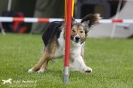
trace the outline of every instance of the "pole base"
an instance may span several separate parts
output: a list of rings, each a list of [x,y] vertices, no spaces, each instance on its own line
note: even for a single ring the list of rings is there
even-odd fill
[[[63,82],[66,84],[68,84],[69,80],[69,68],[67,67],[64,68],[64,73]]]
[[[64,77],[63,82],[66,84],[68,84],[69,80],[69,75],[64,74]]]

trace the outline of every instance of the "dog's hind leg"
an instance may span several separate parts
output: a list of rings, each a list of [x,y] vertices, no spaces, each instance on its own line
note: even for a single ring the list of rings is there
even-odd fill
[[[32,68],[28,70],[29,73],[38,71],[42,66],[44,64],[45,65],[46,63],[46,66],[48,62],[47,61],[48,57],[49,59],[49,52],[46,50],[45,50],[42,57],[36,65]]]
[[[43,64],[41,68],[39,68],[41,69],[36,72],[41,73],[47,70],[49,59],[47,59]]]

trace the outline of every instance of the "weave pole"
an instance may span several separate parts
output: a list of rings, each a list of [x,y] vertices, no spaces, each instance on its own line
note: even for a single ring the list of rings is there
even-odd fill
[[[66,16],[64,16],[66,21],[67,17],[67,0],[65,0],[65,4],[64,15]],[[74,0],[72,0],[72,14],[71,12],[72,16],[73,18],[74,10]]]
[[[65,43],[65,52],[64,65],[64,76],[63,80],[65,84],[68,84],[69,80],[69,66],[70,52],[70,34],[71,24],[72,10],[72,0],[67,0],[66,5],[66,10],[67,8],[66,12],[67,10],[66,15],[66,35],[65,40],[66,38]]]

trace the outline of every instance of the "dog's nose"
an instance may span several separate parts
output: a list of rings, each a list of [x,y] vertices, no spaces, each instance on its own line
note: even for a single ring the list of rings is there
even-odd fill
[[[77,41],[79,41],[80,37],[81,36],[76,36],[75,39]]]

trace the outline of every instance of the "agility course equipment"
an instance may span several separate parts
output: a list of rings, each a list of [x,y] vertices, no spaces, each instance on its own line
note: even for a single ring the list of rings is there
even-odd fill
[[[66,9],[67,7],[66,11],[67,9],[66,16],[66,34],[65,47],[65,53],[64,66],[64,78],[63,79],[64,83],[66,83],[67,84],[69,80],[69,66],[70,52],[70,35],[71,23],[72,9],[72,0],[67,0],[66,5],[67,6]]]
[[[48,23],[54,21],[63,21],[66,19],[62,18],[31,18],[27,17],[23,18],[17,17],[0,17],[0,21],[3,22],[15,22],[15,21],[19,22],[32,23],[37,23],[41,22],[44,23],[44,22]],[[101,19],[96,21],[98,22],[96,23],[102,24],[106,24],[119,23],[128,23],[132,24],[133,23],[133,19]],[[82,20],[80,19],[74,19],[78,22],[79,22]]]

